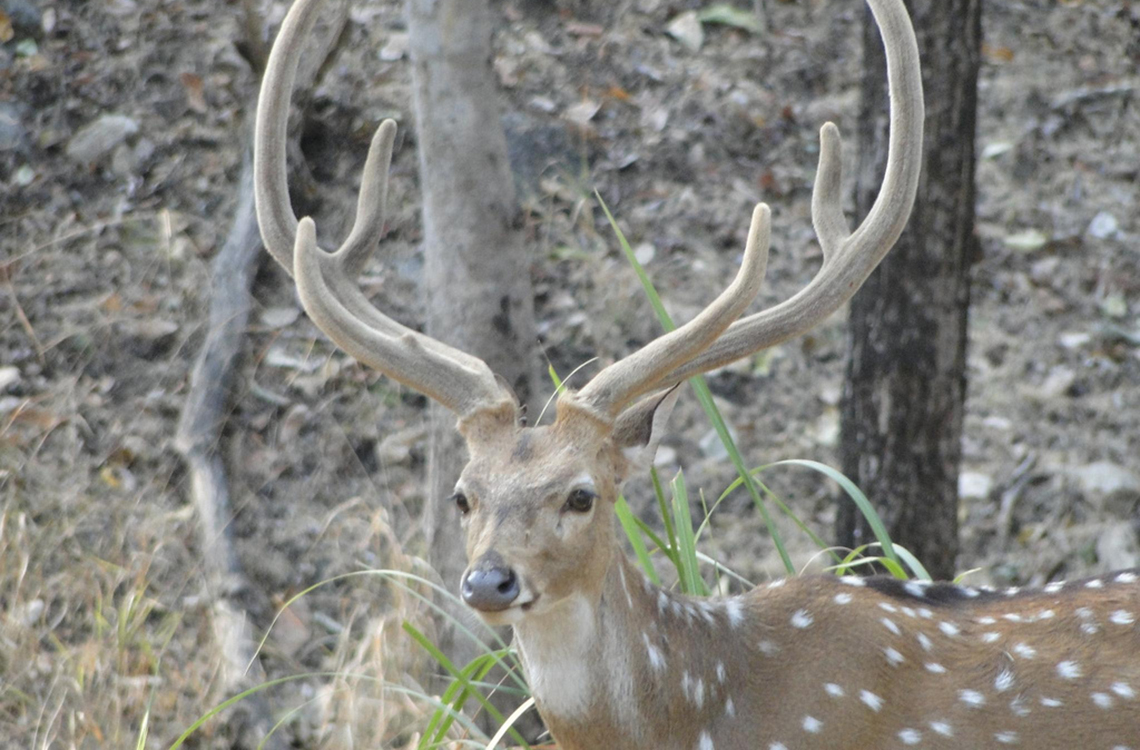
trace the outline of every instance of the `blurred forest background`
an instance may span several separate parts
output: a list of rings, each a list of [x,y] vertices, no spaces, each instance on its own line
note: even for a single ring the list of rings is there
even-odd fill
[[[2,0],[0,24],[0,748],[133,748],[146,717],[150,747],[164,747],[228,695],[234,655],[220,653],[210,540],[202,541],[185,460],[175,443],[194,360],[206,335],[214,259],[230,230],[258,76],[252,63],[275,32],[286,3],[251,0]],[[593,356],[617,357],[657,334],[657,324],[592,193],[597,189],[615,214],[676,319],[687,319],[730,279],[741,255],[751,206],[762,199],[774,207],[773,250],[759,306],[785,299],[809,281],[820,260],[809,220],[819,125],[833,119],[847,136],[845,158],[853,166],[863,4],[854,0],[767,0],[762,27],[745,6],[734,12],[701,0],[498,0],[492,3],[494,59],[513,174],[525,215],[542,355],[562,376]],[[992,0],[985,5],[978,130],[978,254],[973,267],[958,566],[975,582],[1019,585],[1140,564],[1137,517],[1140,498],[1140,112],[1140,4],[1127,0]],[[222,447],[233,511],[224,520],[242,578],[223,592],[256,641],[288,598],[323,580],[380,567],[431,575],[422,565],[426,400],[365,369],[337,350],[301,316],[289,279],[262,254]],[[380,691],[380,681],[438,694],[426,657],[399,629],[403,618],[432,627],[419,600],[376,576],[364,574],[331,581],[293,604],[263,644],[254,680],[300,675],[266,692],[281,740],[295,747],[404,747],[428,709],[405,694]],[[402,125],[392,170],[387,237],[361,284],[396,319],[416,327],[424,322],[422,235],[406,19],[401,1],[354,1],[305,102],[299,149],[308,206],[326,237],[344,237],[369,137],[384,116]],[[837,466],[838,410],[845,355],[844,316],[838,315],[810,335],[710,375],[709,382],[749,464],[805,457]],[[734,476],[694,399],[683,397],[657,461],[664,476],[684,467],[690,485],[715,498]],[[757,582],[783,571],[748,497],[731,498],[715,518],[704,550]],[[835,491],[819,475],[791,471],[766,479],[797,513],[829,539],[835,516]],[[191,748],[232,747],[232,722],[212,722],[195,733]],[[818,550],[786,524],[797,565],[807,566]],[[635,480],[627,494],[652,525],[648,481]]]

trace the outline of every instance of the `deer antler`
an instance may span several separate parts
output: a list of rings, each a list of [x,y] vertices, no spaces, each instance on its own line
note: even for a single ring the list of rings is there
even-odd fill
[[[364,168],[356,218],[350,234],[338,250],[330,254],[317,247],[315,225],[309,217],[297,222],[288,198],[285,148],[288,110],[301,46],[312,27],[322,0],[298,0],[287,14],[269,58],[258,104],[255,134],[255,200],[263,240],[271,255],[295,278],[302,305],[315,324],[351,356],[448,407],[462,417],[514,400],[499,383],[488,366],[480,359],[403,326],[376,309],[354,282],[379,240],[383,226],[388,174],[396,130],[395,122],[387,120],[380,125],[372,141]]]
[[[612,418],[636,398],[652,390],[660,380],[659,374],[671,372],[703,351],[739,317],[755,297],[765,273],[770,239],[770,208],[762,202],[754,208],[743,261],[733,282],[708,306],[687,324],[659,337],[636,352],[605,368],[577,393],[566,396],[595,412]]]
[[[731,362],[804,333],[825,319],[851,298],[898,239],[913,207],[920,173],[924,109],[917,43],[903,4],[889,0],[867,0],[881,31],[886,54],[891,105],[891,118],[888,159],[882,188],[869,214],[854,232],[849,231],[841,206],[841,143],[838,128],[830,122],[821,129],[821,150],[812,203],[813,223],[824,254],[823,266],[813,280],[795,296],[774,307],[732,322],[752,297],[745,299],[740,311],[723,301],[739,281],[688,325],[660,337],[641,350],[606,368],[578,393],[576,399],[612,416],[640,395]],[[754,213],[749,245],[760,230],[767,252],[767,206],[761,204]],[[758,231],[758,220],[765,225]]]
[[[883,183],[872,209],[857,229],[850,233],[841,205],[841,140],[837,126],[829,122],[821,128],[821,150],[812,203],[813,224],[825,257],[821,269],[811,282],[796,295],[778,305],[736,321],[707,350],[659,380],[658,384],[675,382],[718,367],[805,333],[837,310],[854,295],[901,235],[914,203],[920,176],[924,115],[924,106],[917,43],[903,3],[884,0],[868,0],[884,42],[891,106],[888,156]]]

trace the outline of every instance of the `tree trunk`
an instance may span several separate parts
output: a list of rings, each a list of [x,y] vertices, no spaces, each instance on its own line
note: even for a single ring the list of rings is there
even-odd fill
[[[497,87],[491,66],[490,21],[487,0],[407,0],[425,235],[425,284],[428,297],[428,334],[485,360],[495,372],[504,377],[524,403],[534,390],[531,350],[536,340],[530,272],[531,257],[522,240],[521,221],[500,118]],[[451,591],[456,592],[465,563],[457,513],[447,502],[464,461],[463,448],[456,435],[454,414],[433,406],[429,454],[429,483],[425,527],[430,559]]]
[[[936,578],[953,577],[958,546],[957,495],[965,389],[965,362],[970,259],[975,252],[974,221],[975,126],[981,39],[981,0],[907,0],[918,38],[926,102],[923,168],[917,199],[906,232],[851,304],[848,359],[841,422],[841,453],[844,472],[868,495],[882,516],[893,540],[912,550]],[[875,197],[886,162],[888,116],[885,62],[877,31],[868,12],[864,24],[865,62],[859,128],[858,212],[865,215]],[[849,501],[843,501],[836,523],[839,544],[852,547],[875,540],[867,525]]]

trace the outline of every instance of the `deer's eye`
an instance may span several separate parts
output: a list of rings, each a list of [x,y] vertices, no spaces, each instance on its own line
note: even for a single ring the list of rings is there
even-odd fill
[[[596,496],[593,492],[583,489],[574,489],[569,495],[565,504],[564,509],[579,513],[586,513],[591,509]]]
[[[453,495],[451,496],[450,501],[454,503],[462,515],[468,514],[471,509],[471,507],[468,499],[464,493],[458,491]]]

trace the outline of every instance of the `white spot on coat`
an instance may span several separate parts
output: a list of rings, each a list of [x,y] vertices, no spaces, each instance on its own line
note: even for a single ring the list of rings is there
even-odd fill
[[[952,727],[947,722],[941,721],[932,721],[929,725],[932,731],[944,737],[953,737],[953,732]]]
[[[1001,639],[1001,632],[991,631],[982,634],[982,638],[983,642],[988,643],[993,643]]]
[[[977,691],[968,689],[958,690],[959,700],[968,706],[976,708],[985,705],[986,701],[985,696]]]
[[[960,630],[958,626],[951,622],[941,622],[939,625],[939,630],[947,636],[955,636],[959,634]]]
[[[732,598],[725,601],[725,607],[730,626],[737,629],[744,621],[744,611],[741,601],[737,598]]]
[[[1066,660],[1059,663],[1056,668],[1058,674],[1061,678],[1070,680],[1079,678],[1082,674],[1080,665],[1071,660]]]
[[[898,608],[891,604],[887,602],[881,602],[877,605],[886,612],[894,613],[898,611]]]
[[[665,660],[661,652],[650,640],[647,634],[643,632],[642,636],[644,644],[646,648],[650,665],[655,671],[659,672],[663,671],[666,665]]]
[[[699,737],[699,741],[698,746],[699,750],[714,750],[714,746],[713,741],[710,735],[707,731],[702,731]]]
[[[1042,590],[1046,593],[1053,594],[1060,592],[1067,582],[1061,581],[1059,582],[1054,582],[1047,585]]]
[[[847,604],[851,602],[853,597],[850,593],[844,592],[835,595],[834,602],[838,604],[843,605]]]
[[[895,649],[887,646],[883,651],[889,663],[893,666],[903,663],[905,659],[901,653]]]
[[[725,706],[725,716],[730,717],[735,717],[736,713],[735,706],[733,701],[731,697],[726,699]]]
[[[1136,692],[1128,683],[1122,682],[1114,682],[1111,687],[1112,692],[1121,697],[1130,700],[1136,698]]]
[[[816,734],[821,731],[823,724],[820,720],[810,715],[806,715],[803,720],[802,725],[805,732]]]
[[[916,637],[919,643],[924,650],[928,652],[932,650],[933,646],[933,643],[930,638],[923,633],[918,633]]]
[[[998,692],[1003,692],[1011,688],[1014,682],[1014,675],[1009,669],[1004,669],[996,676],[994,684],[995,690]]]
[[[1140,578],[1135,574],[1131,572],[1121,572],[1114,580],[1118,583],[1126,583],[1124,584],[1136,583]]]
[[[883,705],[883,699],[879,696],[867,690],[862,690],[860,693],[860,700],[872,710],[876,712],[880,711]]]
[[[1015,744],[1018,742],[1019,738],[1017,733],[1012,731],[1002,731],[994,734],[994,739],[998,742],[1004,744]]]
[[[1111,696],[1102,692],[1093,692],[1090,696],[1094,704],[1103,709],[1108,709],[1112,707],[1114,702]]]
[[[724,684],[726,680],[726,669],[724,663],[720,661],[718,661],[715,668],[716,676],[719,683]]]
[[[1063,706],[1063,702],[1059,700],[1047,697],[1041,697],[1040,700],[1041,705],[1047,707],[1059,707]]]
[[[811,613],[804,609],[798,609],[793,615],[790,622],[793,627],[800,629],[805,629],[811,626],[814,621],[814,618]]]
[[[904,587],[905,591],[912,596],[917,598],[925,596],[925,587],[918,582],[914,581],[909,581]]]
[[[930,662],[925,665],[925,668],[930,672],[936,674],[941,674],[947,672],[946,668],[942,665],[938,663],[934,662]]]
[[[773,656],[779,653],[781,649],[779,645],[769,640],[763,640],[758,643],[758,649],[766,656]]]
[[[916,745],[920,743],[922,739],[922,735],[920,731],[912,728],[904,728],[898,732],[899,740],[906,745]]]
[[[839,698],[844,696],[844,690],[840,685],[833,683],[826,683],[824,686],[826,692],[832,697]]]
[[[1129,625],[1135,622],[1135,618],[1133,614],[1125,610],[1116,610],[1111,614],[1109,618],[1112,623],[1120,625]]]
[[[858,587],[862,587],[866,586],[866,582],[864,578],[857,576],[852,576],[844,576],[839,579],[844,584]]]
[[[629,608],[633,609],[633,604],[632,597],[628,588],[623,566],[620,563],[617,567],[619,572],[619,577],[622,589],[625,595]]]
[[[1085,588],[1095,589],[1099,589],[1104,587],[1103,581],[1099,579],[1092,579],[1085,584]]]
[[[1012,647],[1012,651],[1019,656],[1026,659],[1033,659],[1036,655],[1036,649],[1029,645],[1023,642],[1019,642]]]
[[[892,621],[888,618],[880,618],[880,622],[891,632],[896,636],[901,635],[901,631],[897,625]]]

